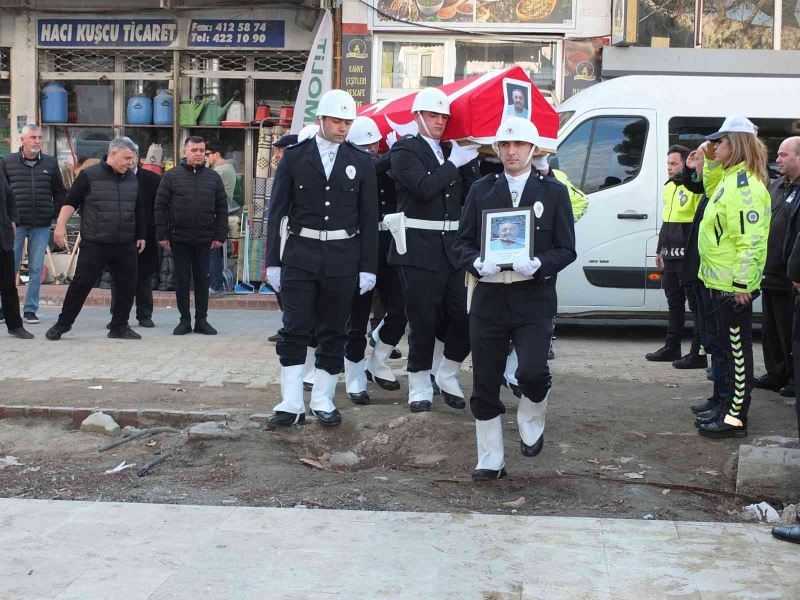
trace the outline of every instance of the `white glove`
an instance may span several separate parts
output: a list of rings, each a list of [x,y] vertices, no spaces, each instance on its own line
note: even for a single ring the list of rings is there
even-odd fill
[[[481,261],[480,257],[477,257],[474,262],[473,265],[476,270],[481,277],[492,275],[499,273],[501,269],[496,264],[489,260]]]
[[[394,130],[388,133],[385,139],[385,140],[390,150],[394,144],[397,140],[398,138],[398,134]]]
[[[451,144],[452,149],[448,160],[453,163],[457,167],[462,167],[477,157],[480,146],[476,144],[472,144],[467,146],[460,146],[456,141],[452,141]]]
[[[359,292],[361,296],[373,289],[376,283],[376,275],[371,273],[363,272],[359,272]]]
[[[541,155],[537,156],[534,156],[531,163],[534,169],[538,171],[549,172],[550,166],[546,155]]]
[[[266,274],[268,284],[271,286],[276,293],[280,292],[281,287],[280,283],[281,273],[281,267],[268,267]]]
[[[526,276],[533,276],[537,270],[541,267],[541,262],[536,256],[532,260],[525,254],[519,254],[514,259],[512,265],[514,271]]]

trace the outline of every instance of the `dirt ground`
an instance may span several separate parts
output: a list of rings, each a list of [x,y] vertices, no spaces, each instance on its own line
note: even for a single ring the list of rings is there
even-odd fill
[[[179,386],[150,383],[117,383],[106,381],[2,381],[1,403],[193,410],[225,409],[234,414],[230,426],[241,431],[239,440],[190,443],[185,435],[162,435],[132,442],[102,454],[96,450],[110,438],[70,430],[68,420],[12,419],[0,420],[0,458],[11,454],[24,464],[0,469],[0,495],[13,497],[172,503],[455,512],[472,511],[544,515],[734,521],[750,499],[734,497],[738,440],[712,441],[697,435],[688,405],[706,396],[710,386],[699,371],[677,384],[639,378],[560,374],[556,365],[543,454],[531,460],[520,456],[515,417],[517,400],[505,389],[502,396],[507,406],[505,431],[507,479],[489,484],[473,484],[468,477],[476,461],[474,423],[469,412],[452,410],[437,396],[432,413],[410,414],[406,406],[406,379],[400,392],[387,392],[370,386],[372,404],[362,407],[351,404],[340,384],[336,402],[344,416],[341,428],[320,427],[311,416],[303,427],[269,433],[246,419],[250,413],[270,413],[279,395],[278,385],[256,390],[228,383],[222,387]],[[755,390],[746,444],[767,436],[796,436],[793,402],[775,394]],[[353,451],[362,459],[353,467],[337,467],[328,462],[334,452]],[[138,467],[161,452],[170,457],[145,477],[136,477]],[[124,460],[139,466],[116,474],[103,474]],[[462,372],[462,384],[469,395],[471,376]],[[103,390],[87,390],[98,382]]]

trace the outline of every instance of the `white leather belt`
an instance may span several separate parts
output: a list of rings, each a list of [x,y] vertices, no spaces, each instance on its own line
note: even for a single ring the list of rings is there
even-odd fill
[[[381,221],[379,221],[378,224],[378,230],[381,231],[389,231],[389,229],[387,225]]]
[[[323,241],[332,241],[349,239],[356,236],[358,232],[350,234],[345,229],[327,231],[329,230],[319,230],[303,227],[298,233],[290,232],[301,237]]]
[[[479,283],[493,283],[510,284],[516,282],[532,280],[533,277],[524,275],[512,270],[510,271],[506,270],[495,274],[483,277],[478,280]]]
[[[439,221],[408,218],[405,219],[405,228],[439,231],[457,231],[459,226],[459,221],[445,220],[437,220]]]

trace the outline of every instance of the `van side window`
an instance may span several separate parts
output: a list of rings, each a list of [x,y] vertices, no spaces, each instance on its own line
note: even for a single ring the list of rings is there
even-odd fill
[[[557,157],[553,161],[553,166],[564,171],[575,185],[585,193],[590,194],[607,188],[626,183],[636,177],[640,170],[647,137],[648,123],[644,117],[599,117],[588,120],[580,125],[559,145]]]

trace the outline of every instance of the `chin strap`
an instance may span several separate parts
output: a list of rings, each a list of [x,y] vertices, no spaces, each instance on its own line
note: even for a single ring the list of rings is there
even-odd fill
[[[429,138],[433,138],[425,121],[420,112],[414,114],[419,117],[418,121],[418,125],[420,129],[424,130],[423,135]]]
[[[532,162],[536,153],[539,152],[539,148],[537,146],[533,145],[523,165],[523,169],[529,166]],[[495,153],[499,158],[499,147],[497,142],[493,142],[491,147]]]

